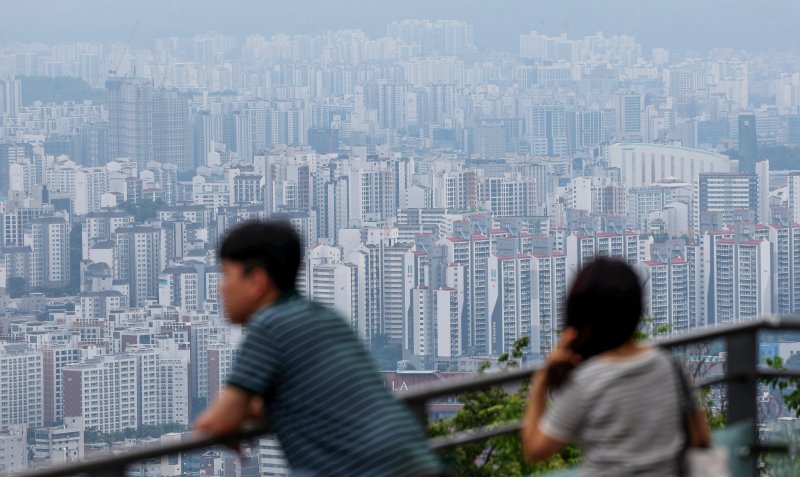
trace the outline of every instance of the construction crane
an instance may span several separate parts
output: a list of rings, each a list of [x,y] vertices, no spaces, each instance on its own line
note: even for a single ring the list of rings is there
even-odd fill
[[[126,42],[126,46],[130,45],[133,36],[139,25],[139,21],[137,20],[131,30],[127,38]],[[117,71],[117,66],[112,64],[110,69],[108,71],[109,77],[116,77]],[[134,78],[135,76],[135,64],[134,66]],[[125,76],[127,78],[127,72]]]

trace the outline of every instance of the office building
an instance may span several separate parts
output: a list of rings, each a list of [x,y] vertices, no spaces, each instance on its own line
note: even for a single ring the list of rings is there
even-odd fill
[[[755,166],[758,159],[758,140],[755,115],[751,114],[743,114],[738,116],[738,150],[740,159],[739,168],[740,172],[755,172]]]

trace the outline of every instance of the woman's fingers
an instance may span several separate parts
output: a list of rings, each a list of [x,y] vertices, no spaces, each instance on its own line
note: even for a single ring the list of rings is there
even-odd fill
[[[577,329],[573,327],[565,327],[562,331],[560,337],[558,345],[558,349],[568,349],[570,345],[577,339],[579,333]]]

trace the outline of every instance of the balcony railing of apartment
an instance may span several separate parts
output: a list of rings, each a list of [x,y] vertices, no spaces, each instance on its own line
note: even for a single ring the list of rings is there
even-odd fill
[[[703,330],[658,341],[657,346],[679,352],[693,346],[723,340],[727,354],[723,366],[717,366],[718,371],[695,380],[695,388],[716,387],[723,389],[722,398],[725,404],[728,435],[715,434],[715,443],[723,440],[730,451],[733,474],[737,477],[754,477],[759,474],[759,455],[766,453],[785,453],[789,448],[786,443],[769,443],[759,438],[758,419],[758,381],[780,378],[800,378],[800,372],[781,369],[774,369],[760,365],[759,346],[759,331],[800,331],[800,320],[784,319],[765,319]],[[101,459],[67,464],[21,475],[25,477],[63,477],[77,475],[92,477],[124,476],[126,469],[135,463],[222,445],[252,440],[267,433],[267,428],[252,428],[227,436],[205,437],[193,437],[174,444],[149,447]],[[534,366],[489,373],[451,383],[442,383],[417,390],[405,391],[398,395],[422,422],[427,422],[427,406],[432,402],[464,393],[524,382],[538,369]],[[506,434],[520,432],[521,422],[515,421],[455,433],[429,440],[429,445],[436,450],[444,450]]]

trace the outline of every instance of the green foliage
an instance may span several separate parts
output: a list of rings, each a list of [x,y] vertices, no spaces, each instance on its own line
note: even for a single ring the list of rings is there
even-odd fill
[[[664,335],[668,335],[671,329],[672,328],[668,325],[659,325],[653,328],[653,334],[657,336]]]
[[[443,453],[443,457],[449,464],[456,475],[474,477],[532,475],[544,473],[554,470],[576,465],[580,459],[579,451],[575,447],[569,446],[545,462],[537,463],[527,462],[523,457],[520,437],[515,434],[495,437],[481,442],[463,445]],[[429,436],[438,437],[483,426],[498,425],[522,419],[526,407],[528,382],[524,382],[518,389],[512,392],[500,387],[462,394],[459,398],[464,405],[453,418],[430,423]],[[524,337],[516,341],[511,353],[503,354],[498,360],[502,369],[518,367],[529,341],[528,337]],[[489,363],[485,363],[478,372],[481,373],[488,369]]]
[[[86,444],[94,444],[99,443],[108,442],[107,436],[95,428],[86,428],[84,432],[84,440]]]
[[[658,234],[653,234],[654,243],[661,244],[666,243],[670,238],[669,234],[665,233],[656,233]]]
[[[766,475],[770,477],[795,477],[800,475],[800,460],[793,458],[791,454],[764,453],[761,457],[761,464],[767,472],[763,472],[759,475]]]
[[[21,83],[22,101],[24,105],[29,106],[36,101],[60,104],[67,101],[82,102],[89,99],[96,104],[105,104],[107,100],[107,92],[103,89],[94,89],[87,83],[79,78],[65,77],[20,76]]]
[[[800,417],[800,379],[796,378],[776,378],[766,380],[769,384],[781,391],[784,403],[788,409],[792,410],[796,416]],[[797,361],[790,358],[785,364],[780,356],[774,358],[766,358],[766,364],[770,367],[777,370],[785,371],[793,367],[798,365]]]
[[[727,417],[725,412],[714,412],[715,403],[713,401],[710,388],[702,388],[696,392],[697,396],[702,407],[707,421],[712,429],[716,429],[725,428],[727,421]]]
[[[133,215],[136,222],[139,223],[154,219],[156,218],[159,210],[165,206],[164,202],[160,200],[155,201],[146,199],[143,199],[136,202],[126,201],[119,205],[120,209]]]
[[[84,439],[87,444],[104,442],[110,445],[114,442],[118,442],[127,439],[157,438],[168,433],[183,432],[187,431],[187,426],[179,423],[168,423],[168,424],[156,426],[146,425],[140,426],[136,429],[131,428],[127,428],[122,431],[117,431],[109,433],[103,433],[95,428],[87,428],[84,433]]]
[[[634,339],[637,341],[649,341],[652,337],[650,331],[652,324],[652,320],[649,316],[645,316],[642,320],[639,328],[634,334]]]
[[[22,297],[25,292],[26,286],[26,280],[22,277],[11,277],[8,282],[8,292],[11,298],[18,298]]]

